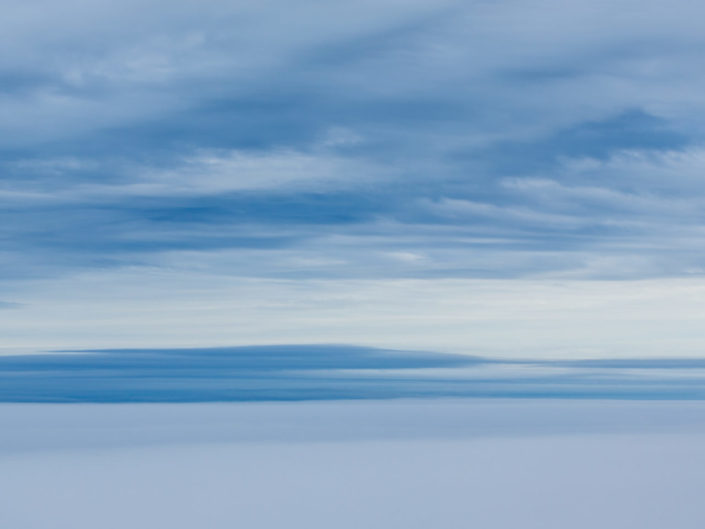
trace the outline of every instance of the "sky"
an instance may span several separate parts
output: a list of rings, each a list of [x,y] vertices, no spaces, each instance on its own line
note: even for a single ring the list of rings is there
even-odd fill
[[[702,5],[686,0],[585,2],[551,0],[298,2],[268,1],[20,1],[6,0],[0,22],[0,350],[11,355],[58,350],[201,348],[280,344],[334,344],[466,354],[486,358],[543,359],[696,357],[702,354],[705,289],[705,180]]]

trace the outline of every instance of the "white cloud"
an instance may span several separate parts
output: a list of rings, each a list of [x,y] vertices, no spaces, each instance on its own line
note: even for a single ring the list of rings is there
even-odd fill
[[[188,268],[189,262],[176,253],[171,264],[163,261],[159,267],[94,272],[14,286],[12,299],[23,305],[3,314],[0,324],[4,347],[28,349],[239,345],[279,343],[350,343],[406,349],[423,349],[509,357],[598,357],[701,356],[704,337],[702,300],[705,295],[705,284],[701,278],[628,281],[585,281],[564,279],[504,280],[430,279],[365,280],[317,279],[248,279],[233,277],[227,261],[222,262],[220,271]],[[195,261],[197,268],[207,262],[201,254]]]
[[[311,191],[324,192],[348,189],[371,188],[387,183],[401,174],[402,168],[337,152],[335,148],[352,137],[346,134],[345,139],[337,139],[332,145],[327,137],[310,145],[304,150],[281,148],[262,151],[229,149],[213,150],[201,149],[173,160],[168,168],[124,161],[104,160],[82,160],[69,157],[18,160],[5,166],[18,177],[9,180],[4,189],[0,188],[0,200],[22,200],[27,203],[97,203],[135,196],[151,197],[200,196],[247,191],[265,191],[286,192]],[[37,182],[26,175],[39,177]]]
[[[137,183],[127,185],[123,190],[130,194],[166,196],[184,194],[190,195],[227,193],[233,191],[310,189],[318,191],[383,183],[394,172],[388,168],[366,161],[342,156],[327,152],[300,152],[289,150],[280,150],[275,152],[253,153],[235,151],[217,152],[203,152],[188,158],[172,170],[143,170]]]
[[[425,206],[431,211],[442,216],[458,222],[466,221],[478,217],[494,221],[498,226],[503,222],[509,223],[521,228],[533,225],[553,226],[560,228],[576,228],[586,225],[589,221],[577,215],[562,214],[543,211],[525,206],[502,206],[490,203],[485,203],[462,199],[445,198],[435,202],[426,202]]]

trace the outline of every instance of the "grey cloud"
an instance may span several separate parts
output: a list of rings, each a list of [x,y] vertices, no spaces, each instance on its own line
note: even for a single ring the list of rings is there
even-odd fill
[[[702,130],[699,62],[705,46],[698,23],[702,9],[688,2],[647,2],[635,11],[632,1],[622,0],[609,6],[548,1],[483,3],[389,2],[349,5],[305,2],[294,8],[277,1],[260,3],[129,2],[118,6],[78,2],[34,8],[11,2],[0,25],[0,45],[14,51],[0,61],[0,76],[7,81],[0,100],[0,195],[5,278],[60,274],[83,268],[161,263],[170,253],[200,251],[205,264],[215,251],[243,251],[233,275],[351,277],[426,276],[513,277],[539,274],[592,277],[685,275],[704,266],[695,246],[702,243]],[[310,271],[295,263],[320,263]]]

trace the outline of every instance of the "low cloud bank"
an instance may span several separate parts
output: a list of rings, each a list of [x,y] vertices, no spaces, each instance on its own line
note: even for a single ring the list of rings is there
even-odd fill
[[[468,356],[335,345],[280,345],[270,346],[175,349],[112,349],[0,357],[0,402],[198,402],[221,401],[284,401],[431,397],[701,399],[705,398],[705,359],[655,359],[548,361],[540,360],[494,360]]]

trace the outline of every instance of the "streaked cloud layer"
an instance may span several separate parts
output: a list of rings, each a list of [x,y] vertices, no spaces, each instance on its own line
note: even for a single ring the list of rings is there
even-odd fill
[[[329,345],[289,345],[284,346],[230,347],[217,348],[68,351],[39,355],[0,356],[0,402],[174,402],[285,401],[448,397],[601,399],[705,399],[705,359],[640,359],[568,361],[526,360],[517,361],[453,355]]]
[[[693,329],[704,267],[705,161],[702,60],[705,41],[700,25],[705,9],[694,3],[618,0],[609,4],[544,0],[485,2],[422,1],[330,2],[149,2],[8,2],[0,22],[0,44],[7,52],[0,61],[0,293],[6,349],[176,346],[180,322],[200,322],[205,310],[217,315],[214,334],[191,332],[187,346],[253,343],[340,342],[521,355],[513,328],[534,355],[578,354],[697,355],[702,334]],[[509,311],[491,321],[507,330],[475,334],[476,317],[464,337],[454,306],[469,292],[482,292],[486,306],[521,304],[529,288],[556,314],[570,292],[580,293],[591,283],[610,300],[610,281],[619,295],[614,307],[634,307],[641,282],[649,282],[633,321],[621,313],[578,315],[567,328],[578,329],[584,321],[606,320],[608,340],[554,339],[549,318],[525,334],[526,313]],[[330,322],[339,305],[353,304],[373,289],[394,312],[388,333],[365,332],[364,314],[344,316],[351,330]],[[437,308],[429,317],[444,321],[433,338],[404,341],[405,329],[412,335],[422,312],[409,305],[405,288],[421,288],[416,303]],[[249,318],[243,306],[257,313],[265,297],[268,316],[294,322],[304,306],[308,319],[304,326],[258,323],[259,332],[221,330]],[[642,324],[663,313],[675,321],[661,333]],[[674,283],[688,286],[687,299],[667,293]],[[85,297],[102,294],[101,319],[91,314],[96,305]],[[608,322],[628,320],[621,340]],[[160,293],[162,310],[140,292]],[[346,286],[364,281],[361,294]],[[160,311],[174,329],[170,337]]]

